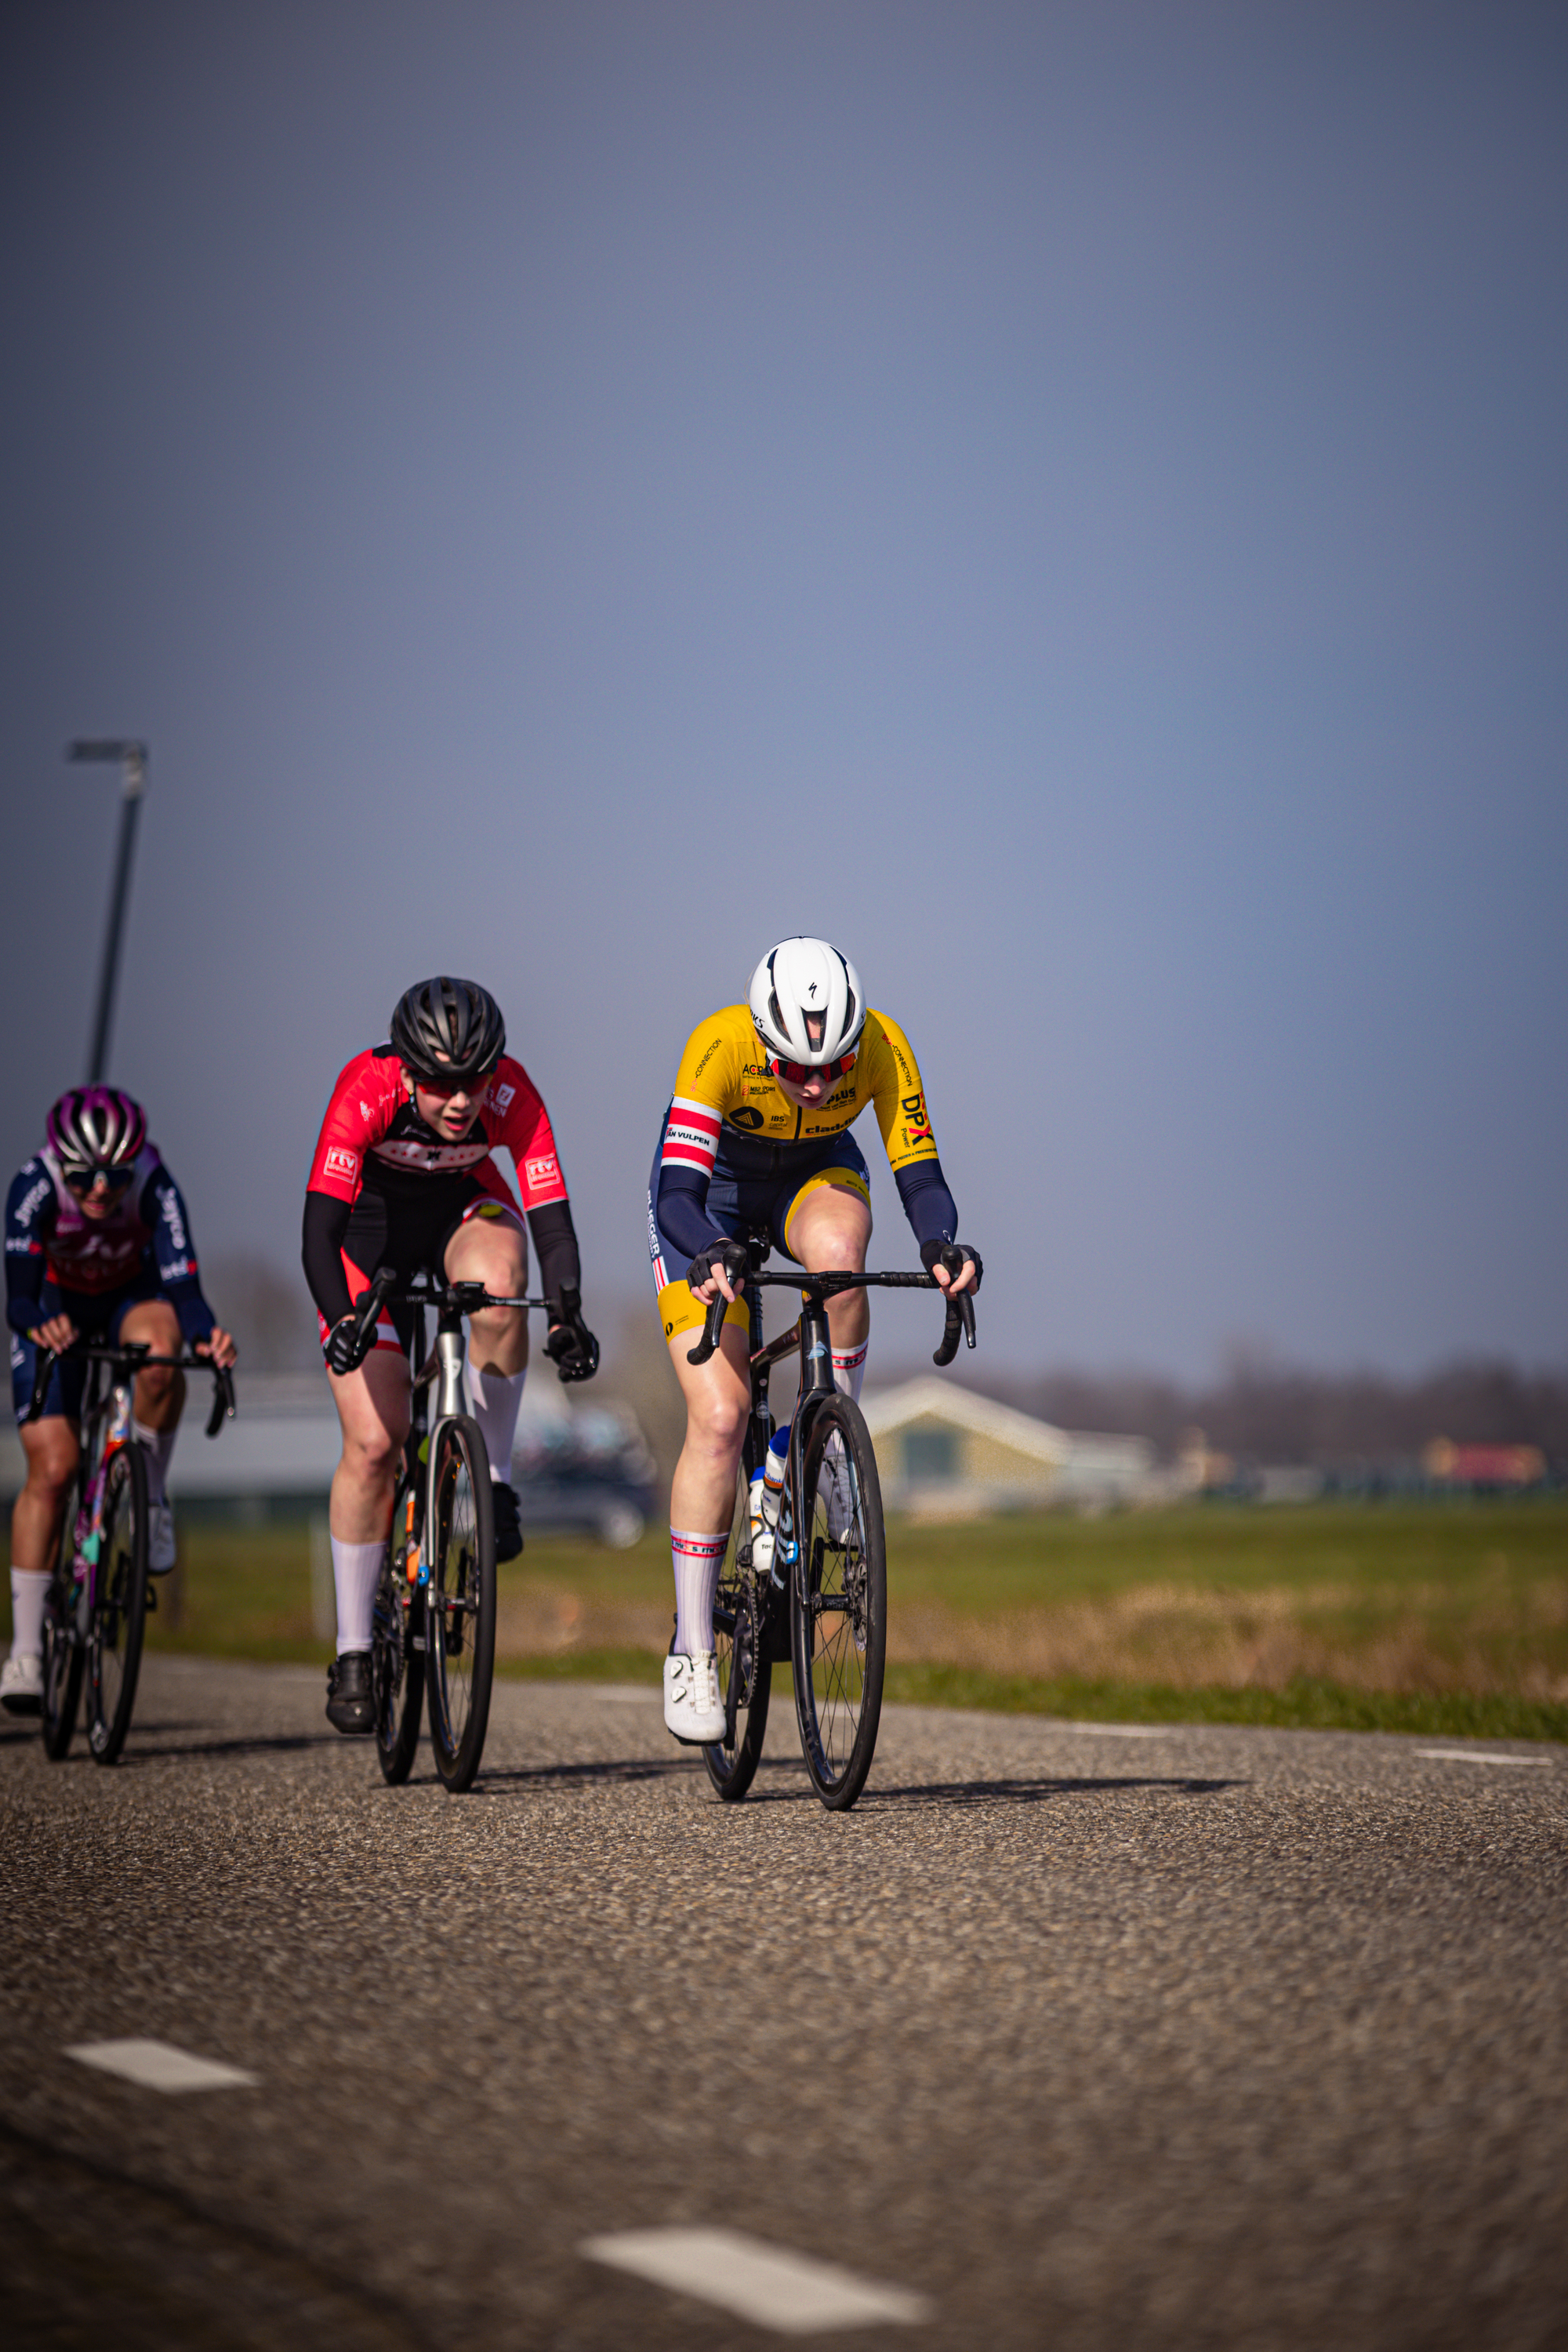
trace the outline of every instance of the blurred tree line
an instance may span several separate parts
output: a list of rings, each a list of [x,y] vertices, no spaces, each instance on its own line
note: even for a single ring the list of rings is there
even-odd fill
[[[1568,1466],[1568,1374],[1525,1371],[1503,1360],[1460,1360],[1405,1381],[1366,1370],[1333,1373],[1302,1371],[1243,1353],[1234,1357],[1215,1381],[1197,1387],[1141,1375],[1094,1377],[1066,1370],[983,1378],[966,1372],[964,1383],[1060,1427],[1146,1436],[1167,1456],[1176,1452],[1185,1432],[1199,1427],[1209,1444],[1245,1462],[1311,1464],[1326,1468],[1360,1459],[1379,1463],[1412,1458],[1439,1434],[1460,1444],[1535,1444],[1555,1464]]]

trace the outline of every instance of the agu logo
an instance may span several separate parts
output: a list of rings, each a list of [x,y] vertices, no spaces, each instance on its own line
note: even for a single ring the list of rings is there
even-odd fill
[[[560,1185],[562,1181],[557,1160],[552,1154],[525,1160],[525,1176],[530,1190],[537,1191]]]
[[[330,1147],[325,1155],[324,1172],[330,1176],[337,1176],[352,1181],[359,1172],[359,1155],[353,1151],[341,1147]]]

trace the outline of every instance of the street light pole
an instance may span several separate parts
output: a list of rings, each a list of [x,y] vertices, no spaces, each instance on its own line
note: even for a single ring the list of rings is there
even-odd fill
[[[101,1084],[105,1074],[118,970],[131,875],[137,821],[146,783],[148,748],[144,742],[119,739],[74,740],[66,753],[71,761],[119,761],[121,768],[121,803],[115,869],[100,974],[87,1084]]]

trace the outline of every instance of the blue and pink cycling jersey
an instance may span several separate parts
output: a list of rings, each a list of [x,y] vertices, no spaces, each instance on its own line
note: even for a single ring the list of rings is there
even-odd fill
[[[60,1164],[47,1148],[24,1165],[10,1186],[5,1220],[6,1319],[11,1332],[11,1370],[18,1415],[27,1407],[36,1362],[36,1347],[26,1335],[55,1313],[67,1312],[79,1328],[115,1339],[126,1308],[142,1299],[163,1296],[174,1309],[187,1345],[209,1338],[216,1320],[202,1291],[187,1213],[182,1194],[151,1142],[136,1159],[132,1182],[101,1219],[89,1218],[66,1184]],[[58,1368],[44,1406],[46,1412],[70,1411],[69,1391],[79,1398],[81,1366],[68,1360]]]

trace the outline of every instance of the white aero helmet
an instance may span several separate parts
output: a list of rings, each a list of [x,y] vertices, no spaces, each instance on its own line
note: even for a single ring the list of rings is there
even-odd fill
[[[780,942],[756,967],[749,989],[749,1006],[757,1029],[774,1058],[809,1067],[826,1067],[851,1052],[863,1028],[866,1008],[857,969],[830,943],[816,938],[796,937]]]

